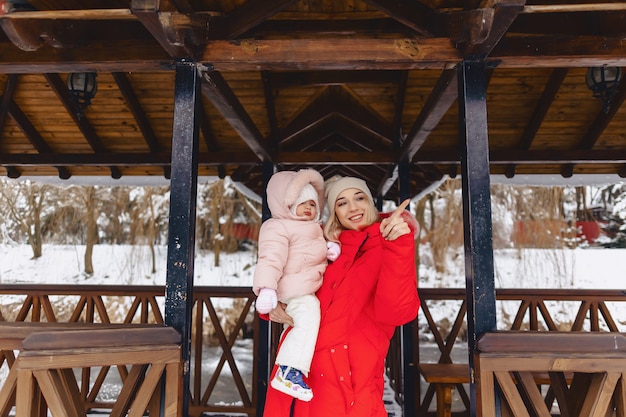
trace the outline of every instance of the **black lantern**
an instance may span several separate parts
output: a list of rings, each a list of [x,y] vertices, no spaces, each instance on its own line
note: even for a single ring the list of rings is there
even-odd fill
[[[603,66],[601,67],[590,67],[587,72],[586,79],[586,83],[593,93],[593,97],[601,99],[603,102],[605,113],[608,113],[611,99],[616,92],[621,78],[621,68],[617,67],[611,67]]]
[[[97,91],[96,73],[90,72],[88,73],[73,73],[69,74],[66,81],[70,96],[76,107],[78,119],[82,117],[84,109],[91,104],[91,102]]]

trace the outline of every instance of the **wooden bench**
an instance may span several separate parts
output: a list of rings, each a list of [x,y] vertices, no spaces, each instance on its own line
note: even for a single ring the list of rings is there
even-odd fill
[[[477,342],[476,366],[475,373],[477,392],[477,415],[484,417],[496,417],[495,386],[496,380],[502,393],[501,401],[502,415],[523,416],[529,415],[550,416],[552,402],[544,400],[537,386],[537,380],[550,382],[562,415],[601,417],[611,413],[613,407],[618,415],[626,415],[626,392],[624,388],[626,371],[626,336],[617,333],[583,332],[504,332],[486,333]]]
[[[0,358],[6,361],[9,369],[6,377],[0,387],[0,417],[7,417],[12,409],[15,405],[15,397],[17,377],[17,370],[14,365],[16,360],[15,351],[21,351],[23,342],[27,337],[36,332],[47,331],[45,332],[75,330],[137,328],[161,326],[150,324],[130,324],[59,322],[12,322],[0,321]],[[41,403],[40,407],[45,408],[45,404]]]
[[[420,372],[426,382],[435,386],[436,394],[436,413],[437,417],[451,417],[452,413],[452,395],[454,388],[460,384],[465,384],[470,382],[469,377],[469,369],[468,364],[444,363],[420,363],[418,366]],[[536,384],[541,385],[547,385],[552,383],[548,372],[533,372],[532,375]],[[565,374],[566,382],[570,384],[573,377],[573,373],[569,372]]]
[[[436,413],[437,417],[450,417],[452,413],[452,396],[453,390],[457,384],[469,383],[469,369],[467,364],[425,363],[421,363],[417,365],[425,381],[434,385],[436,390]]]

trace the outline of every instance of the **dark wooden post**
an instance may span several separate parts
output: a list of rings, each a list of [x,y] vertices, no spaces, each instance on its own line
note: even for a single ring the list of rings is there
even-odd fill
[[[402,396],[403,402],[402,407],[404,416],[416,416],[419,402],[419,385],[417,382],[418,375],[416,366],[417,358],[415,352],[417,348],[415,344],[415,322],[413,321],[402,326],[401,332],[402,366]],[[402,160],[398,166],[399,194],[399,203],[410,197],[410,163],[406,160]]]
[[[269,378],[272,365],[270,360],[271,356],[271,322],[264,320],[259,320],[258,353],[257,363],[258,367],[257,381],[257,385],[258,392],[256,410],[256,417],[262,417],[264,409],[267,389],[269,385]],[[274,165],[266,160],[263,164],[263,180],[262,203],[262,221],[269,219],[271,215],[267,202],[266,186],[275,169]]]
[[[196,64],[184,63],[177,63],[176,68],[174,113],[172,147],[170,204],[165,308],[165,324],[178,330],[182,336],[182,358],[184,367],[182,382],[182,416],[188,416],[190,392],[191,322],[192,318],[195,235],[197,183],[198,167],[197,161],[199,129],[196,114],[196,103],[199,98],[201,82]]]
[[[482,333],[496,330],[496,315],[491,207],[490,197],[489,156],[487,122],[485,67],[484,61],[476,62],[463,61],[458,67],[458,92],[462,183],[466,289],[469,362],[470,368],[470,417],[476,417],[476,389],[474,381],[471,377],[474,373],[474,352],[478,338]]]

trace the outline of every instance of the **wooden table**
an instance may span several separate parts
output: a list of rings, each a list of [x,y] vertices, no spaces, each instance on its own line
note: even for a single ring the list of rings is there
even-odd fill
[[[624,388],[626,373],[626,336],[617,333],[582,332],[496,332],[483,335],[478,341],[476,358],[477,414],[483,417],[495,417],[495,382],[501,388],[502,415],[550,417],[550,410],[537,386],[536,375],[549,379],[562,415],[593,417],[604,417],[615,408],[617,415],[626,415],[626,392]]]
[[[0,417],[6,417],[16,402],[19,369],[23,369],[29,362],[32,366],[35,357],[47,357],[55,367],[60,364],[58,360],[63,354],[65,358],[74,358],[61,366],[80,367],[82,353],[87,354],[90,348],[94,354],[99,347],[109,351],[115,348],[119,351],[130,350],[137,346],[144,346],[144,350],[155,349],[155,344],[162,345],[166,341],[171,353],[179,347],[180,337],[177,332],[161,325],[139,324],[81,323],[8,322],[0,322],[0,348],[9,366],[9,372],[0,390]],[[29,403],[27,414],[17,413],[21,416],[46,415],[46,405],[38,393],[39,385],[34,384],[28,394]],[[101,362],[113,359],[109,356],[101,355],[100,365],[109,365]],[[70,372],[60,371],[57,374],[70,379]],[[148,356],[144,356],[141,360],[153,360]],[[16,359],[14,355],[14,351],[20,351]],[[136,375],[140,375],[139,370],[135,370]],[[116,361],[121,357],[118,353]],[[25,357],[30,357],[27,362]],[[84,367],[92,366],[88,364]]]

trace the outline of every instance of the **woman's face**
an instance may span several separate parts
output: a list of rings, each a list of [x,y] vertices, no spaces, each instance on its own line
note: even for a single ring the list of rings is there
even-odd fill
[[[335,203],[335,213],[339,222],[344,228],[352,230],[359,230],[368,226],[369,210],[371,210],[371,205],[365,193],[358,189],[350,188],[341,192],[338,196]]]

